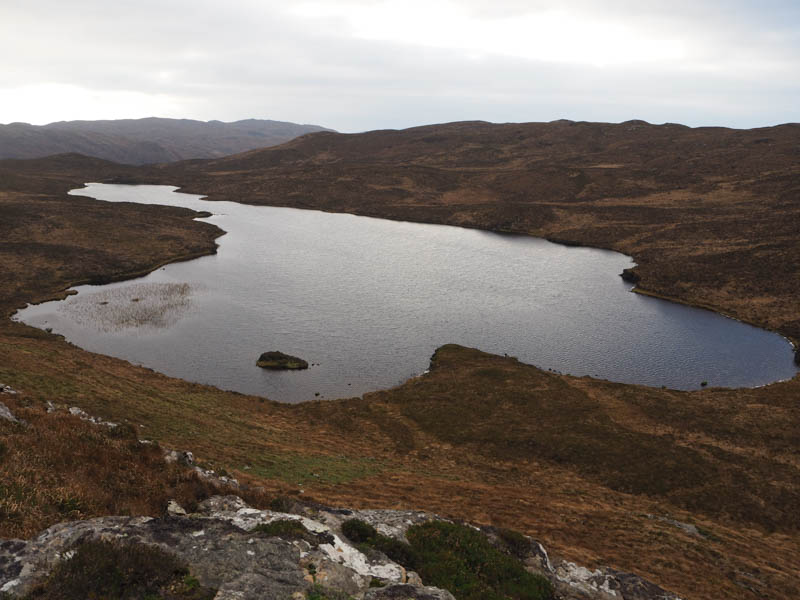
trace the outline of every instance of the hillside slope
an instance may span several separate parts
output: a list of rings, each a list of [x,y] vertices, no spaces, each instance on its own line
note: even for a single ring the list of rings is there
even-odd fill
[[[184,159],[217,157],[253,149],[277,145],[309,132],[324,131],[323,127],[267,120],[250,119],[228,123],[217,121],[206,122],[184,119],[146,118],[139,119],[55,122],[41,127],[19,122],[0,126],[0,158],[35,158],[56,154],[73,152],[128,164],[143,164],[176,161]]]
[[[423,509],[472,522],[516,529],[541,539],[556,555],[593,567],[603,564],[638,573],[686,598],[797,599],[800,574],[799,497],[800,378],[756,389],[679,392],[550,374],[517,361],[451,345],[438,349],[426,375],[364,398],[290,406],[173,379],[123,361],[83,351],[54,335],[5,320],[0,323],[0,379],[19,393],[4,402],[33,428],[4,425],[0,439],[8,450],[0,453],[0,525],[29,535],[60,520],[110,514],[108,471],[91,470],[78,450],[93,441],[46,409],[48,405],[77,406],[104,419],[125,423],[170,448],[193,450],[201,465],[229,473],[266,494],[308,498],[339,506]],[[312,154],[319,165],[329,159],[328,173],[296,151],[326,140],[359,138],[313,134],[275,149],[223,160],[141,169],[68,154],[35,161],[0,161],[0,308],[7,316],[16,306],[58,295],[72,282],[127,277],[169,261],[212,252],[219,230],[181,209],[141,205],[112,205],[64,193],[88,180],[153,181],[191,184],[193,176],[216,190],[211,197],[272,203],[307,201],[388,216],[497,227],[505,205],[479,196],[469,211],[470,176],[480,195],[491,189],[492,173],[513,182],[514,170],[430,167],[428,181],[417,174],[399,183],[418,191],[399,200],[381,197],[381,177],[392,177],[405,166],[356,147],[350,162],[319,150]],[[778,128],[783,150],[762,155],[777,171],[756,177],[755,183],[774,181],[773,189],[746,193],[738,204],[712,186],[708,194],[697,192],[699,212],[676,200],[674,210],[658,209],[660,195],[614,197],[614,185],[655,185],[633,177],[608,181],[610,200],[539,202],[531,192],[517,203],[521,220],[549,210],[545,227],[569,230],[575,237],[605,234],[612,244],[640,244],[641,273],[655,264],[678,276],[686,291],[715,289],[711,278],[699,279],[682,257],[707,258],[711,267],[728,269],[736,299],[785,325],[799,311],[772,312],[780,302],[780,270],[765,270],[756,281],[711,246],[684,246],[685,224],[699,219],[721,244],[740,244],[742,261],[765,252],[785,252],[786,290],[797,290],[795,238],[780,231],[796,228],[796,175],[781,153],[792,152],[792,128]],[[116,462],[132,450],[120,445],[113,457],[106,447],[116,505],[158,515],[158,499],[177,482],[153,480],[146,510],[130,465]],[[258,186],[281,188],[281,172],[306,196],[283,196],[262,191]],[[615,231],[603,229],[603,209],[623,205],[611,214],[622,224]],[[726,181],[725,166],[705,165],[708,181]],[[465,175],[450,195],[440,187],[453,173]],[[245,161],[271,156],[278,164],[244,169]],[[347,195],[348,176],[362,164],[368,168]],[[431,161],[409,143],[408,160]],[[49,437],[34,426],[38,418],[52,424]],[[547,169],[531,167],[527,176],[547,179]],[[390,137],[420,134],[413,131],[364,134]],[[510,127],[467,123],[464,128],[506,129]],[[775,232],[748,226],[762,219]],[[750,161],[759,155],[730,147]],[[532,130],[570,124],[529,125]],[[718,143],[712,154],[725,153],[725,143]],[[229,169],[239,162],[243,169],[238,175]],[[589,131],[604,125],[577,125]],[[747,139],[754,132],[732,132]]]

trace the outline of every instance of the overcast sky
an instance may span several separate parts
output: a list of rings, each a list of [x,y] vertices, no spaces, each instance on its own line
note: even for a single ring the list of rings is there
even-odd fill
[[[558,0],[314,0],[225,0],[0,0],[0,123],[159,116],[225,120],[264,118],[319,124],[347,132],[471,119],[494,121],[547,121],[561,118],[615,122],[636,118],[654,122],[750,127],[800,121],[800,0]]]

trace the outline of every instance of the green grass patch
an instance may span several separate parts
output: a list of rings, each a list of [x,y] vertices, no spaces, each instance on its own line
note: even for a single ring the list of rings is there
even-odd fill
[[[314,584],[314,585],[306,596],[307,600],[352,600],[352,597],[342,592],[330,590],[318,584]]]
[[[279,496],[272,499],[269,504],[269,509],[276,512],[290,513],[294,512],[295,501],[285,496]]]
[[[342,523],[342,533],[365,553],[377,550],[407,569],[417,571],[426,585],[447,589],[459,600],[547,600],[553,597],[552,585],[544,577],[527,572],[518,558],[524,557],[530,544],[522,534],[506,530],[499,530],[498,534],[514,557],[494,547],[482,533],[466,526],[442,522],[431,522],[410,527],[407,533],[409,544],[383,535],[368,523],[354,518]]]
[[[286,538],[299,539],[309,532],[299,520],[283,519],[261,524],[260,524],[253,529],[253,531],[265,534],[271,536]]]
[[[553,587],[544,577],[527,572],[521,562],[492,546],[483,534],[468,527],[444,522],[429,522],[409,528],[407,537],[419,560],[418,572],[426,584],[447,589],[459,600],[545,600],[553,597]]]
[[[334,537],[328,533],[315,533],[310,531],[303,525],[301,521],[292,519],[282,519],[273,521],[269,523],[260,524],[253,529],[253,532],[264,534],[271,537],[277,537],[289,541],[304,540],[314,547],[318,546],[322,543],[333,543]]]
[[[0,381],[16,389],[25,391],[34,398],[42,401],[47,400],[58,402],[68,402],[74,399],[80,392],[79,388],[66,376],[55,376],[46,374],[24,371],[16,371],[0,369]]]
[[[498,537],[507,547],[511,553],[513,555],[521,559],[527,556],[530,552],[531,548],[531,544],[528,538],[521,533],[511,530],[501,528],[496,531]]]
[[[294,454],[264,456],[254,463],[250,472],[260,477],[283,480],[289,483],[300,484],[307,482],[344,483],[374,475],[383,471],[384,465],[379,461],[373,459],[315,455],[305,456]]]
[[[370,549],[380,551],[392,560],[410,570],[416,570],[419,564],[419,558],[416,552],[409,544],[378,533],[371,525],[363,521],[355,519],[349,519],[342,524],[342,533],[360,549],[368,554]]]

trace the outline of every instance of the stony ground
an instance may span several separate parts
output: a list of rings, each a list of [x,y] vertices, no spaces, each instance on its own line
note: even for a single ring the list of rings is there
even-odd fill
[[[200,503],[192,514],[173,501],[164,517],[103,517],[54,525],[30,541],[0,539],[0,591],[16,598],[41,591],[56,570],[67,568],[85,543],[98,542],[154,547],[176,557],[203,588],[210,589],[215,600],[259,600],[265,598],[305,599],[318,590],[330,598],[418,600],[455,600],[447,590],[426,585],[419,576],[378,551],[370,552],[348,539],[342,528],[346,521],[357,520],[379,530],[383,536],[405,545],[410,527],[443,520],[438,516],[418,511],[332,509],[317,505],[288,502],[283,511],[253,509],[236,496],[214,496]],[[632,600],[679,600],[676,596],[636,576],[607,569],[591,570],[566,561],[552,562],[541,544],[527,537],[515,536],[513,548],[493,527],[481,531],[488,543],[532,572],[546,577],[559,600],[611,599]],[[270,532],[268,525],[280,525]]]

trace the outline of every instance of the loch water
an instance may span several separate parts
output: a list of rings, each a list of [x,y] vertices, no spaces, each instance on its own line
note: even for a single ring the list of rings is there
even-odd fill
[[[100,286],[78,286],[76,295],[20,310],[14,318],[41,328],[50,328],[84,349],[122,358],[176,377],[287,402],[354,396],[395,385],[426,370],[433,350],[446,343],[456,343],[498,354],[508,354],[541,368],[623,382],[695,390],[704,380],[709,386],[754,387],[795,376],[792,347],[783,337],[710,312],[632,293],[618,273],[633,265],[630,257],[611,251],[564,246],[535,238],[447,226],[401,222],[307,210],[208,201],[167,186],[91,184],[72,193],[111,202],[132,202],[180,206],[214,214],[205,220],[224,229],[217,254],[163,267],[143,278]],[[261,352],[275,349],[304,358],[312,365],[308,370],[292,372],[263,371],[254,364]]]

